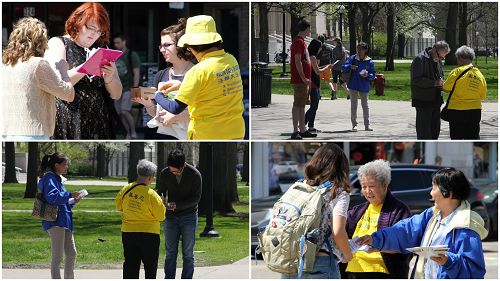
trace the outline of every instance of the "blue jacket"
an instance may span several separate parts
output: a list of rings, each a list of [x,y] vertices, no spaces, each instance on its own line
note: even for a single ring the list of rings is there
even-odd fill
[[[61,177],[51,171],[44,174],[39,181],[38,186],[39,192],[43,193],[48,203],[54,205],[59,205],[57,221],[48,221],[42,220],[42,224],[44,231],[46,231],[54,226],[58,226],[73,231],[72,210],[71,210],[75,203],[70,204],[68,199],[72,198],[71,193],[67,191],[61,181]]]
[[[456,227],[446,235],[445,243],[449,246],[448,259],[444,266],[440,266],[437,275],[437,279],[475,279],[484,278],[485,272],[485,265],[481,239],[480,235],[473,229],[466,227]],[[428,223],[434,215],[434,208],[432,207],[419,214],[400,221],[393,226],[378,231],[372,234],[373,242],[371,246],[379,250],[391,250],[403,253],[408,253],[407,248],[420,246]],[[458,219],[462,219],[459,215]]]
[[[373,60],[369,57],[365,56],[364,60],[361,61],[357,55],[351,55],[345,62],[342,66],[342,73],[346,72],[350,69],[352,64],[353,64],[358,66],[357,70],[353,70],[348,84],[348,88],[364,93],[368,93],[370,90],[370,83],[375,77],[376,73]],[[364,78],[360,76],[359,72],[364,69],[368,70],[368,77]]]

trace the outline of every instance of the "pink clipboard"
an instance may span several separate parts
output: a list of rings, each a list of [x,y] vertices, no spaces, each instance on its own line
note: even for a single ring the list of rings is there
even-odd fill
[[[106,65],[110,62],[114,62],[121,56],[123,52],[121,51],[109,49],[99,48],[88,60],[77,69],[77,72],[82,73],[88,74],[101,77],[101,68]]]

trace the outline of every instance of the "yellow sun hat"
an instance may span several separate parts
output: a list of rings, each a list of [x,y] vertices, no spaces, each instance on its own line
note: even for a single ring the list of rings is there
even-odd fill
[[[189,17],[187,21],[185,33],[179,40],[177,46],[182,47],[186,45],[202,45],[214,43],[222,40],[222,38],[216,30],[216,25],[214,20],[211,16],[203,15],[197,15],[199,16]]]

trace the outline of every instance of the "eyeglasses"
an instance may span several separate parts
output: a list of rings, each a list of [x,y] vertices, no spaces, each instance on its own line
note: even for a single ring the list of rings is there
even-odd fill
[[[165,49],[166,49],[171,46],[176,44],[174,43],[164,43],[158,46],[158,47],[160,51],[164,48]]]
[[[90,27],[86,24],[84,24],[84,25],[88,31],[93,32],[91,33],[98,34],[99,36],[103,36],[105,33],[98,29],[92,28]]]
[[[436,51],[436,55],[439,60],[441,60],[445,59],[446,55],[442,56],[440,55],[438,51]]]
[[[182,174],[183,170],[185,166],[184,166],[179,169],[171,166],[167,167],[169,168],[169,171],[175,175],[179,175]]]

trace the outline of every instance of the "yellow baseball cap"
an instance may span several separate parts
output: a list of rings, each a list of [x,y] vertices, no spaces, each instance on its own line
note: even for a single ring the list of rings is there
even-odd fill
[[[177,46],[182,47],[186,45],[203,45],[217,42],[222,40],[221,36],[216,30],[216,25],[214,20],[211,16],[205,15],[198,15],[187,19],[186,28],[185,34],[179,39]]]

